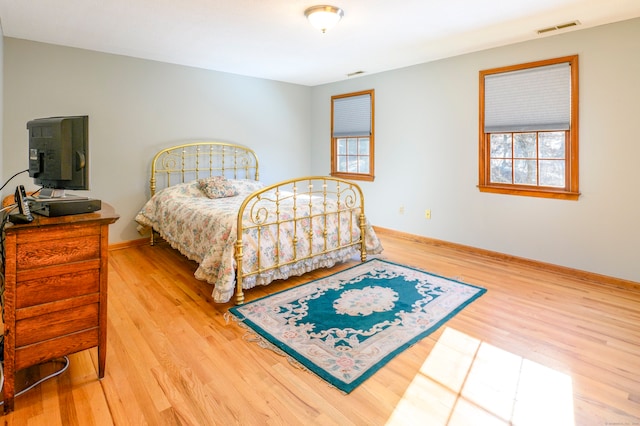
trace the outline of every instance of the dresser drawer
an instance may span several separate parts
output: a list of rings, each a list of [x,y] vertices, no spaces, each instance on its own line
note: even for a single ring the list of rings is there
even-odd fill
[[[100,278],[99,261],[93,261],[75,265],[74,269],[66,265],[59,268],[49,268],[41,270],[39,274],[31,273],[19,274],[16,290],[16,309],[28,307],[99,292]],[[60,273],[66,269],[73,272]]]
[[[26,367],[38,364],[56,358],[81,351],[98,345],[100,333],[98,328],[93,328],[69,335],[62,336],[28,346],[15,348],[15,369],[19,370]]]
[[[17,348],[49,340],[56,337],[68,335],[99,326],[99,304],[96,303],[88,305],[80,306],[70,309],[53,312],[16,321],[16,331],[15,344]]]
[[[16,245],[16,267],[18,271],[26,269],[30,269],[52,265],[56,265],[87,260],[100,258],[100,239],[99,235],[90,235],[86,236],[53,240],[46,240],[35,243],[24,243]]]

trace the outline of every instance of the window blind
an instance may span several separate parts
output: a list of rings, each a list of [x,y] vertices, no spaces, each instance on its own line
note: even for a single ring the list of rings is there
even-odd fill
[[[534,131],[569,130],[571,114],[571,72],[569,62],[489,75],[484,76],[485,109],[484,116],[484,133]]]
[[[371,133],[371,98],[370,94],[340,98],[333,99],[333,137],[360,136],[369,136]]]

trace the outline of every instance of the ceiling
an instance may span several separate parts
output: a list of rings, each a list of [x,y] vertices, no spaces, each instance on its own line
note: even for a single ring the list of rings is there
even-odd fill
[[[347,79],[349,74],[360,71],[370,74],[504,45],[633,18],[640,16],[640,0],[331,0],[327,3],[300,0],[0,0],[0,23],[5,36],[159,61],[311,86]],[[344,9],[344,18],[335,28],[324,34],[312,27],[304,16],[305,8],[319,4],[330,4]],[[580,25],[538,35],[538,30],[567,23],[579,20]]]

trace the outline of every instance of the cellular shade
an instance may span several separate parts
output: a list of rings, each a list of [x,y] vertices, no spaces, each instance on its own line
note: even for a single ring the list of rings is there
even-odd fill
[[[571,114],[571,72],[569,63],[562,63],[520,70],[484,75],[484,109],[484,133],[534,131],[569,130]]]
[[[333,99],[333,137],[362,136],[369,136],[371,133],[371,97],[369,93],[362,95]]]

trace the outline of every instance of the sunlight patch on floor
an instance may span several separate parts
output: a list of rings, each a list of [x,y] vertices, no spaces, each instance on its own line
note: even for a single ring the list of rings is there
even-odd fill
[[[527,426],[532,425],[563,426],[574,425],[573,389],[571,377],[522,357],[503,350],[450,328],[446,328],[389,419],[387,425],[425,424],[432,425],[508,425]]]

